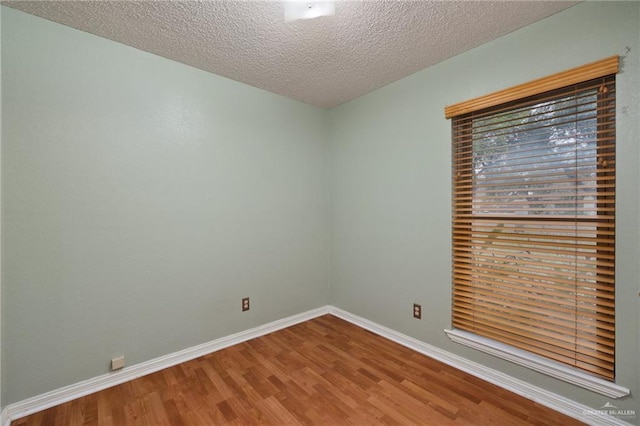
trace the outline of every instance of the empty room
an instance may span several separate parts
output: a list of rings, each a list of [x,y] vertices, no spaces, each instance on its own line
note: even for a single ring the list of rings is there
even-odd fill
[[[216,425],[220,424],[415,425],[640,425],[640,1],[191,1],[0,1],[0,184],[0,426],[55,425]]]

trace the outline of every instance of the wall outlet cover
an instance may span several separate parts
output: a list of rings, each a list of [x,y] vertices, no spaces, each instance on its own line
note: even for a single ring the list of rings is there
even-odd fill
[[[113,370],[117,370],[123,368],[125,364],[125,360],[124,356],[120,356],[120,357],[113,358],[111,361],[111,369]]]
[[[417,319],[421,319],[421,305],[419,304],[415,304],[414,302],[413,307],[413,317]]]

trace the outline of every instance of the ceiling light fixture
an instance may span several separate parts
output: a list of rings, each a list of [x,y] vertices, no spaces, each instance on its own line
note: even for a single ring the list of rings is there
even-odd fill
[[[285,22],[289,22],[304,19],[311,19],[323,16],[330,16],[335,14],[335,6],[333,1],[321,1],[289,0],[284,2]]]

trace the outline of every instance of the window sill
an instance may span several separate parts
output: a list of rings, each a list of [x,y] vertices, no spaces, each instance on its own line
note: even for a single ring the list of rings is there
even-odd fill
[[[575,385],[612,398],[618,398],[631,394],[629,389],[603,379],[592,376],[579,370],[511,346],[506,344],[465,331],[454,329],[444,331],[452,341],[481,351],[498,357]]]

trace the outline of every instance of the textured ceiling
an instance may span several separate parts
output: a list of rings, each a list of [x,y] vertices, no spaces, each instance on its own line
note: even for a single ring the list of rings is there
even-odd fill
[[[324,108],[331,108],[373,90],[574,5],[576,1],[337,1],[334,16],[285,23],[283,3],[275,1],[3,1],[5,5],[57,22],[282,95]]]

